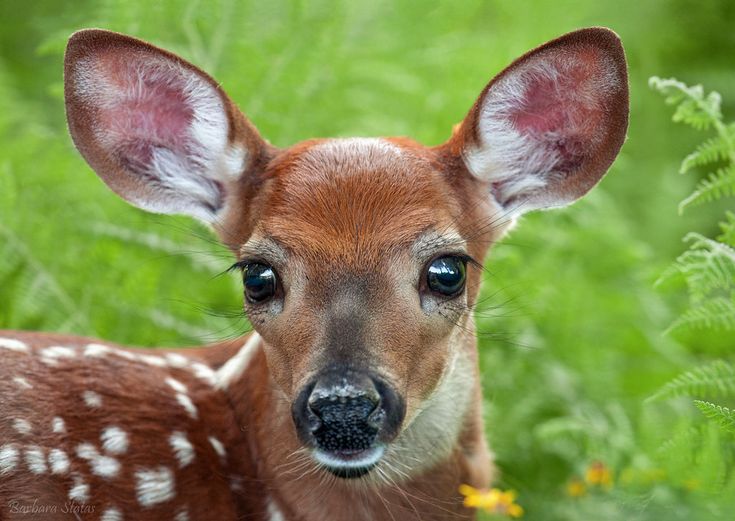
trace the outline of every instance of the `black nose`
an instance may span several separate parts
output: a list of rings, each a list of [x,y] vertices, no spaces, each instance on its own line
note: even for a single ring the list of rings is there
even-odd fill
[[[385,419],[385,412],[381,405],[382,400],[373,380],[367,374],[351,371],[345,372],[330,372],[319,378],[312,389],[307,401],[309,428],[319,448],[331,452],[350,453],[359,452],[371,448]]]
[[[298,435],[303,444],[343,459],[359,456],[363,451],[372,450],[393,440],[398,433],[405,414],[404,399],[384,380],[370,371],[341,366],[329,368],[320,373],[312,382],[304,387],[292,405],[292,414]]]

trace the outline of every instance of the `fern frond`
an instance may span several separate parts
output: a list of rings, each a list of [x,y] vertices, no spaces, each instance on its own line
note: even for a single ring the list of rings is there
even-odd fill
[[[721,124],[722,117],[721,110],[721,95],[714,91],[705,96],[703,87],[699,85],[689,86],[673,78],[667,79],[652,77],[649,81],[649,86],[664,94],[666,103],[677,106],[672,119],[676,122],[683,122],[698,130],[705,130],[716,124]]]
[[[695,400],[694,402],[696,406],[702,413],[707,418],[715,422],[724,430],[735,435],[735,410],[709,402],[700,400]]]
[[[690,329],[695,330],[710,329],[735,331],[735,302],[722,297],[713,298],[695,307],[691,308],[684,313],[667,329],[666,333],[681,329]]]
[[[686,156],[681,165],[680,169],[680,173],[685,173],[695,167],[702,166],[720,161],[727,161],[733,152],[733,141],[735,138],[735,125],[732,124],[727,127],[724,135],[718,135],[705,141],[698,146],[695,151]]]
[[[719,223],[722,233],[722,234],[716,238],[721,242],[735,248],[735,212],[727,211],[725,216],[725,220]]]
[[[720,397],[735,396],[735,365],[720,360],[694,369],[678,376],[673,380],[665,385],[653,395],[646,400],[648,401],[661,400],[681,396]]]
[[[680,203],[678,208],[680,215],[687,207],[698,205],[706,202],[710,202],[725,197],[730,197],[735,196],[735,163],[729,166],[712,173],[706,178],[701,180],[696,187],[693,193],[691,194]]]
[[[727,294],[735,291],[735,249],[724,243],[713,240],[697,233],[688,233],[684,240],[691,243],[690,249],[681,254],[673,264],[671,268],[665,271],[660,280],[671,278],[674,272],[680,273],[684,276],[693,300],[698,301],[708,296],[714,291],[721,291]]]

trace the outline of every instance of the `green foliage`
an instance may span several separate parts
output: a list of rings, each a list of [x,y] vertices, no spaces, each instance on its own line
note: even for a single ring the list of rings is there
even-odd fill
[[[676,105],[673,121],[687,124],[698,130],[708,130],[712,127],[718,134],[700,144],[695,151],[685,157],[680,168],[680,173],[685,173],[694,167],[706,166],[715,163],[725,163],[728,165],[711,173],[699,183],[693,192],[679,204],[679,211],[683,212],[686,208],[719,199],[728,196],[735,196],[735,123],[724,124],[721,109],[722,98],[718,92],[713,91],[706,95],[702,86],[698,85],[690,87],[677,80],[652,77],[649,81],[650,86],[664,95],[667,104]]]
[[[734,222],[732,213],[728,213],[726,220],[720,225],[723,231],[721,240],[714,240],[697,233],[688,233],[684,240],[690,243],[689,250],[680,255],[671,268],[664,273],[659,282],[669,279],[675,274],[681,274],[687,282],[693,306],[670,325],[669,331],[684,329],[696,330],[709,328],[735,332],[735,250],[732,246]],[[680,205],[680,211],[695,205],[735,195],[735,123],[724,124],[721,109],[721,96],[714,91],[705,96],[702,85],[690,87],[674,79],[662,79],[653,76],[649,82],[652,87],[666,96],[666,102],[677,106],[673,119],[687,124],[698,130],[716,129],[717,136],[706,141],[684,159],[680,171],[687,172],[693,167],[720,163],[725,165],[700,181],[692,194],[685,198]]]
[[[709,419],[719,424],[722,429],[735,435],[735,411],[723,406],[700,400],[695,400],[694,402],[698,409]]]
[[[718,238],[719,241],[732,247],[735,247],[735,213],[728,211],[726,214],[725,221],[720,223],[720,227],[722,231],[721,235]]]
[[[72,5],[50,0],[3,0],[0,9],[0,327],[73,332],[136,345],[186,345],[235,336],[249,327],[241,313],[241,286],[235,277],[220,274],[233,262],[229,252],[213,244],[210,234],[184,219],[147,215],[119,201],[94,175],[72,147],[65,127],[61,75],[64,44],[70,32],[83,27],[102,27],[135,35],[181,54],[212,73],[264,135],[278,147],[316,136],[409,135],[430,146],[444,141],[491,77],[524,51],[576,27],[606,25],[619,32],[629,57],[631,97],[630,136],[610,173],[588,197],[566,210],[529,215],[490,254],[476,317],[488,436],[499,466],[498,487],[517,490],[528,521],[701,521],[733,519],[735,491],[726,471],[733,456],[722,449],[723,431],[682,398],[643,404],[643,400],[679,374],[732,349],[731,332],[677,328],[675,335],[660,335],[683,305],[681,293],[655,290],[651,283],[681,250],[679,239],[691,229],[711,238],[721,211],[716,205],[701,204],[683,220],[670,218],[674,203],[691,193],[687,182],[700,168],[725,169],[724,142],[711,124],[712,141],[687,163],[688,176],[671,177],[676,161],[700,141],[666,123],[667,109],[645,84],[655,70],[704,81],[722,93],[721,113],[730,113],[735,94],[732,78],[732,12],[730,3],[687,0],[622,0],[612,3],[583,0],[507,2],[501,0],[336,2],[332,1],[79,0]],[[599,459],[613,474],[612,489],[589,487],[585,496],[571,498],[565,485]],[[735,248],[735,215],[724,222],[718,240]],[[700,398],[732,408],[720,395],[702,394]],[[712,296],[726,297],[719,285]]]
[[[710,330],[735,331],[735,250],[732,245],[735,234],[735,215],[727,211],[725,221],[720,223],[722,234],[715,240],[698,233],[688,233],[684,239],[691,245],[660,278],[659,282],[672,278],[676,274],[682,275],[689,289],[691,307],[672,323],[667,331],[688,330]],[[668,103],[677,105],[673,120],[686,123],[698,130],[715,129],[718,135],[706,141],[684,159],[680,170],[683,174],[693,168],[719,163],[723,166],[699,182],[692,193],[679,206],[680,212],[689,207],[735,195],[735,124],[725,125],[720,107],[722,97],[714,91],[705,97],[702,86],[689,87],[675,80],[663,80],[653,77],[649,84],[665,95]],[[689,454],[686,462],[707,472],[707,489],[716,493],[735,488],[731,439],[722,439],[721,435],[701,429],[687,428],[663,444],[670,459]],[[683,373],[662,387],[650,397],[651,401],[683,396],[732,400],[735,396],[735,364],[721,360],[716,360]],[[697,398],[693,402],[703,415],[726,434],[735,434],[735,412],[726,406]]]
[[[735,396],[735,365],[719,360],[683,373],[665,385],[650,398],[650,400],[661,400],[681,396],[718,397]]]

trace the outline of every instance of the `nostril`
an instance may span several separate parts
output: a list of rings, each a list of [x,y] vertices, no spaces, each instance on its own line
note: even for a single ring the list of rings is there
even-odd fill
[[[310,432],[314,433],[322,426],[322,422],[318,414],[312,409],[310,405],[307,405],[307,413],[306,418],[307,422],[307,426]]]
[[[380,428],[384,422],[386,416],[385,409],[377,404],[373,410],[368,417],[367,420],[368,425],[376,430]]]

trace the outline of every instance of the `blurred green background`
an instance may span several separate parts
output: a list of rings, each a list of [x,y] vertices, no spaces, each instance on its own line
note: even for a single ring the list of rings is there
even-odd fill
[[[214,75],[271,143],[282,147],[313,136],[408,135],[430,145],[444,141],[490,78],[519,54],[551,38],[582,26],[603,25],[616,30],[624,42],[630,66],[631,112],[629,138],[607,177],[587,198],[567,210],[532,214],[490,255],[483,300],[478,311],[488,434],[502,472],[498,486],[516,490],[527,520],[681,520],[732,519],[732,445],[701,421],[690,400],[646,403],[645,399],[681,371],[716,357],[727,357],[735,345],[732,336],[715,332],[663,334],[688,303],[685,289],[676,283],[654,289],[654,282],[685,247],[680,239],[688,230],[716,236],[718,222],[732,199],[677,215],[677,203],[691,191],[698,175],[678,176],[678,164],[704,136],[670,122],[672,110],[647,85],[648,76],[672,76],[722,92],[726,117],[735,114],[735,2],[694,0],[389,2],[207,1],[2,1],[0,11],[0,328],[66,331],[137,345],[176,345],[206,342],[238,335],[249,327],[240,314],[241,288],[236,276],[222,273],[232,261],[207,231],[188,219],[148,215],[124,204],[97,179],[74,149],[65,129],[62,95],[62,59],[66,38],[77,28],[100,27],[135,35],[178,53]],[[566,486],[598,460],[613,474],[610,488],[591,486],[578,498]],[[704,432],[694,448],[675,445],[694,429]]]

